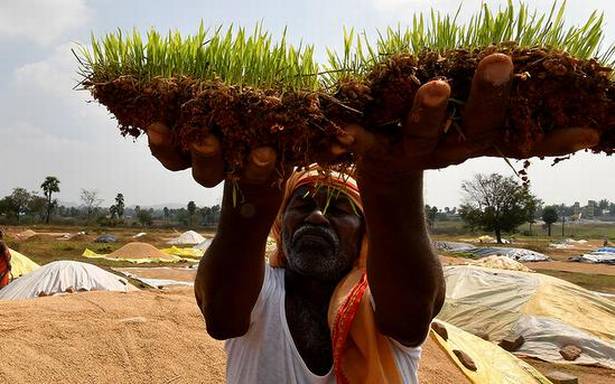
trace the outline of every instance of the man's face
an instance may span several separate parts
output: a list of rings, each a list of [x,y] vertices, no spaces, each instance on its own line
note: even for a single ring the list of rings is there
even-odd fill
[[[363,220],[351,201],[345,194],[323,186],[314,192],[313,187],[304,186],[297,189],[291,198],[283,217],[282,230],[282,239],[283,247],[287,260],[287,268],[302,275],[325,281],[339,281],[352,267],[358,255],[363,232]]]

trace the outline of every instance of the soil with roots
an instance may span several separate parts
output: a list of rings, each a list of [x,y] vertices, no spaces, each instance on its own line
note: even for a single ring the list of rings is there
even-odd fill
[[[611,76],[611,69],[601,65],[595,60],[580,60],[562,52],[540,48],[522,49],[511,43],[470,50],[457,49],[441,54],[428,50],[418,55],[396,55],[375,66],[365,80],[342,80],[335,89],[319,92],[264,90],[241,86],[227,85],[219,81],[198,81],[187,77],[157,78],[144,82],[130,75],[109,79],[95,73],[83,82],[86,89],[115,116],[123,134],[137,137],[151,124],[161,122],[174,129],[176,139],[187,149],[192,142],[212,133],[221,139],[227,173],[234,174],[242,169],[250,149],[262,146],[271,146],[277,150],[282,165],[304,166],[317,161],[327,161],[328,149],[346,123],[359,123],[371,130],[383,132],[395,139],[400,133],[400,121],[408,113],[417,88],[435,78],[446,79],[452,87],[449,124],[459,132],[463,118],[464,103],[468,98],[473,75],[480,60],[492,53],[499,52],[509,54],[513,60],[515,72],[505,120],[498,145],[505,147],[508,154],[520,159],[530,157],[533,145],[551,131],[569,128],[591,128],[600,133],[601,141],[592,151],[610,154],[615,152],[615,84]],[[333,160],[349,166],[354,159],[350,155]]]

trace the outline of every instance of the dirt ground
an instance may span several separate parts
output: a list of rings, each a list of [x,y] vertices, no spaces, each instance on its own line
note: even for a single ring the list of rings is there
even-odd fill
[[[0,332],[3,338],[0,348],[2,359],[0,366],[0,383],[64,383],[69,384],[94,383],[166,383],[170,384],[199,383],[222,383],[225,376],[225,358],[222,344],[208,337],[191,289],[168,292],[144,291],[135,293],[91,292],[2,303],[2,316],[0,320]]]
[[[541,262],[523,263],[528,267],[535,270],[552,270],[582,273],[615,276],[615,265],[595,264],[574,262],[558,261],[552,261],[548,262]]]
[[[559,371],[578,377],[578,384],[615,384],[615,371],[599,367],[583,366],[568,364],[570,365],[555,364],[544,362],[536,359],[528,358],[523,359],[541,372],[541,373],[546,374],[553,371]]]
[[[113,268],[117,271],[133,274],[141,278],[164,279],[186,282],[194,282],[196,274],[196,268],[178,267],[151,267],[147,268],[133,267],[128,267],[124,268]]]
[[[0,330],[4,342],[0,344],[0,356],[20,356],[0,363],[0,382],[23,383],[169,383],[224,383],[225,358],[221,344],[206,335],[202,319],[195,305],[192,287],[186,287],[126,294],[95,292],[17,302],[3,303]],[[123,228],[109,231],[95,231],[71,240],[61,240],[48,236],[37,236],[29,240],[9,239],[9,245],[42,264],[61,259],[70,259],[95,263],[104,268],[124,271],[146,278],[168,279],[189,282],[194,280],[196,270],[188,268],[187,264],[162,265],[158,264],[134,266],[128,263],[84,259],[81,254],[85,248],[112,251],[129,242],[140,229]],[[592,240],[587,244],[568,249],[549,249],[547,239],[531,240],[515,243],[545,253],[554,259],[550,262],[526,263],[529,268],[559,277],[594,290],[615,294],[615,266],[566,262],[569,256],[581,254],[602,245],[599,240]],[[439,356],[437,349],[425,348],[421,371],[422,383],[439,384],[464,381],[451,381],[456,372],[446,363],[446,356]],[[615,384],[615,371],[592,367],[558,366],[536,360],[527,361],[544,373],[554,370],[567,371],[577,376],[582,384],[597,383]],[[160,248],[165,247],[165,240],[180,233],[167,229],[154,229],[144,238],[139,239]],[[95,244],[92,239],[104,232],[108,232],[118,236],[120,241],[114,244]],[[33,228],[39,233],[79,232],[78,228]],[[448,255],[440,257],[445,265],[465,263],[465,259]],[[11,228],[8,234],[13,235],[27,228]]]
[[[0,383],[27,384],[35,383],[90,384],[115,383],[149,383],[182,384],[224,383],[226,359],[222,343],[208,337],[191,288],[177,288],[169,291],[145,291],[128,293],[104,292],[89,292],[2,303],[0,356],[4,356],[0,365]],[[422,383],[432,384],[467,383],[466,379],[435,343],[427,343],[424,349],[422,368],[419,373]]]

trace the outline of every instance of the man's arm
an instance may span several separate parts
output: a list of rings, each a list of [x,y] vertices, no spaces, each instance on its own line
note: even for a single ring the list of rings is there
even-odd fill
[[[436,163],[444,166],[461,162],[475,154],[477,149],[489,145],[503,120],[513,72],[512,61],[507,55],[493,54],[480,61],[473,81],[469,99],[464,109],[462,130],[467,136],[465,141],[447,141],[446,121],[448,104],[451,91],[450,87],[444,80],[433,80],[420,87],[415,96],[412,108],[402,127],[403,139],[394,142],[357,126],[349,126],[345,131],[353,137],[354,146],[362,155],[357,164],[358,182],[363,201],[369,242],[367,269],[368,279],[375,305],[375,318],[380,332],[408,346],[419,346],[427,335],[431,321],[442,307],[445,296],[445,284],[441,265],[432,248],[425,223],[423,197],[423,171]]]
[[[417,172],[394,181],[381,179],[376,183],[367,176],[359,176],[359,184],[364,206],[365,217],[369,240],[369,252],[367,264],[368,280],[375,304],[377,326],[382,333],[393,338],[406,346],[419,346],[427,335],[430,322],[440,310],[443,304],[445,295],[445,284],[440,261],[433,251],[427,231],[424,213],[422,171]]]
[[[199,266],[195,283],[195,292],[197,303],[205,318],[208,333],[214,338],[221,340],[244,335],[248,330],[251,312],[256,301],[262,285],[264,268],[264,254],[267,237],[280,205],[281,193],[268,186],[260,185],[245,185],[240,189],[247,203],[236,207],[233,206],[233,183],[225,182],[221,216],[216,236],[207,250]]]
[[[221,216],[216,236],[202,259],[198,269],[195,284],[195,293],[198,305],[205,318],[208,332],[215,339],[226,339],[243,335],[248,330],[251,313],[261,288],[263,279],[265,245],[269,231],[281,204],[283,191],[274,185],[276,160],[276,152],[270,147],[260,147],[252,150],[247,160],[244,173],[238,180],[225,182]],[[164,125],[155,123],[147,129],[148,143],[152,153],[168,170],[175,171],[191,168],[194,179],[206,188],[218,185],[225,178],[224,161],[219,140],[213,135],[206,136],[199,142],[194,142],[189,150],[184,150],[179,144],[173,131]]]

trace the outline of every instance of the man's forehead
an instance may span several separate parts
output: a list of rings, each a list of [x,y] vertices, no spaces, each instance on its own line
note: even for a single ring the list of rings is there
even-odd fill
[[[308,184],[304,184],[295,189],[292,195],[292,198],[301,197],[314,196],[322,194],[329,194],[333,193],[333,197],[344,197],[352,200],[348,193],[342,189],[334,186],[327,185],[321,184],[312,183]]]

